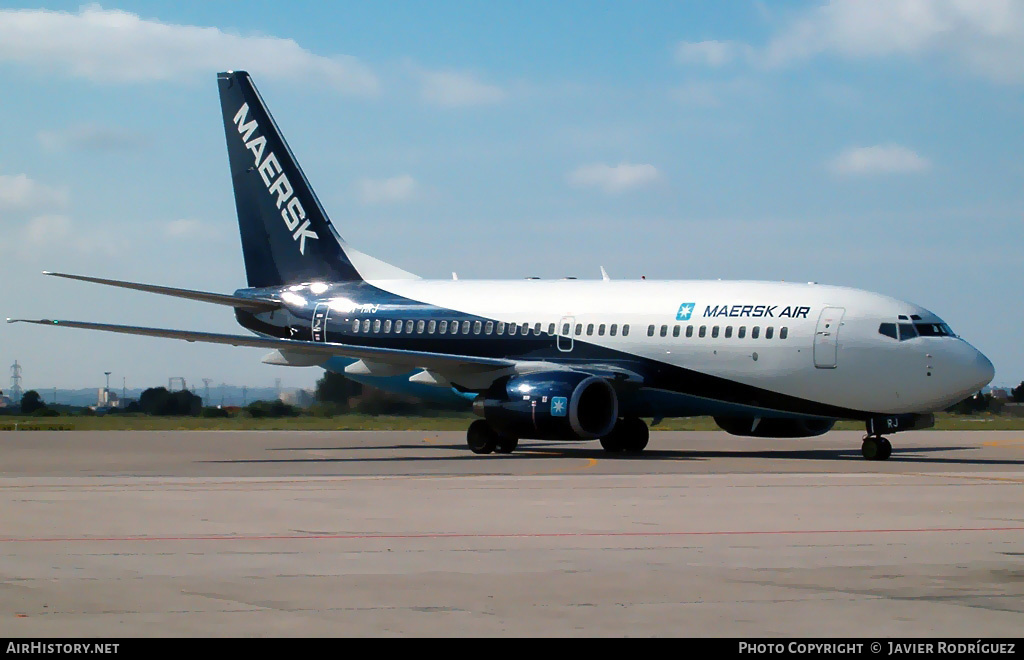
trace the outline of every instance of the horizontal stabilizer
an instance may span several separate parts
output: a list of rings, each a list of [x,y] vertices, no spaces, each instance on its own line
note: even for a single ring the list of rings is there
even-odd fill
[[[272,311],[281,307],[280,303],[273,300],[252,298],[152,285],[76,275],[43,271],[43,274],[53,276],[107,285],[193,300],[223,305],[254,312]]]
[[[437,353],[308,341],[251,336],[229,335],[201,332],[61,320],[6,319],[8,323],[22,322],[35,324],[97,330],[127,334],[178,339],[188,341],[274,349],[299,353],[349,357],[414,368],[435,369],[446,373],[457,372],[475,372],[515,367],[515,361],[496,358],[441,354]]]

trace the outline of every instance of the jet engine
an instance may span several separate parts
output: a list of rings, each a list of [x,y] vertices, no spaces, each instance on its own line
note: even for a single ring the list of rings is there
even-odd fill
[[[745,417],[717,417],[713,419],[720,428],[734,435],[754,437],[787,438],[808,437],[821,435],[829,431],[835,425],[835,420],[814,418],[796,419],[763,418]]]
[[[597,438],[610,433],[618,418],[618,399],[615,391],[606,379],[588,374],[569,371],[551,371],[527,374],[499,379],[489,389],[474,400],[473,411],[482,417],[498,432],[512,437],[557,440],[580,440]]]

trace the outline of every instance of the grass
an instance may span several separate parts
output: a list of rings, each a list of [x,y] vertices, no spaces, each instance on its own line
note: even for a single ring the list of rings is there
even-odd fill
[[[64,416],[52,418],[5,416],[0,418],[0,431],[27,430],[143,430],[162,431],[207,430],[241,431],[248,430],[304,430],[319,431],[342,430],[412,430],[463,431],[477,417],[469,413],[461,415],[439,416],[381,416],[352,414],[329,418],[308,416],[285,418],[253,418],[242,416],[226,418],[178,417],[156,417],[132,414],[122,414],[99,416]],[[986,414],[960,415],[941,413],[936,415],[936,430],[1024,430],[1024,417]],[[657,431],[718,431],[718,427],[710,417],[665,419],[651,429]],[[836,424],[835,430],[864,430],[864,423],[841,421]]]

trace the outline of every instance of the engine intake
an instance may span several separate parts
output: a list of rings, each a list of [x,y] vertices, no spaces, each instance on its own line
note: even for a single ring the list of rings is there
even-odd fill
[[[474,412],[483,417],[499,432],[513,437],[558,440],[591,439],[608,435],[618,418],[618,399],[615,391],[605,379],[580,372],[555,371],[521,375],[498,380],[474,401]]]
[[[719,427],[729,433],[735,435],[753,437],[787,438],[808,437],[821,435],[829,431],[834,425],[836,420],[820,419],[790,419],[762,418],[755,424],[756,417],[721,417],[715,416],[714,420]]]

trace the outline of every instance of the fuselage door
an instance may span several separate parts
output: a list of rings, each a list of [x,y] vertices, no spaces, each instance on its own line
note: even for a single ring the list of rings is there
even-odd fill
[[[574,341],[572,333],[575,322],[574,316],[567,316],[561,318],[557,331],[557,347],[559,351],[566,352],[572,352]]]
[[[318,303],[315,308],[312,318],[311,324],[312,338],[313,342],[327,342],[326,334],[327,320],[330,309],[328,303]]]
[[[814,360],[816,368],[837,368],[838,337],[845,309],[836,307],[826,307],[822,311],[817,324],[813,346]]]

